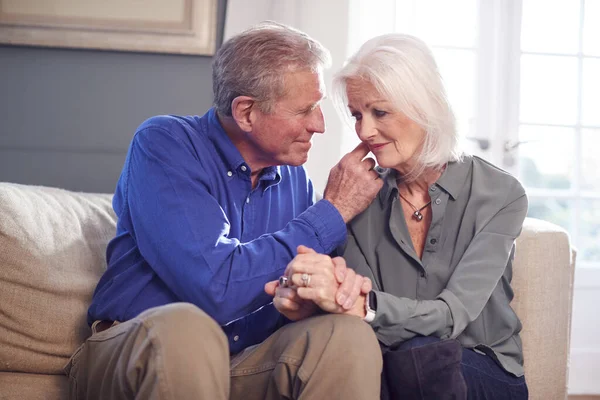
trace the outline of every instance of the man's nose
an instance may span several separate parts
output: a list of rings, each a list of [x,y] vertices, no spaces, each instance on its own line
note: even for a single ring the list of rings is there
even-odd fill
[[[321,107],[319,106],[314,110],[311,124],[311,128],[310,130],[314,133],[324,133],[325,129],[325,123],[324,118]]]

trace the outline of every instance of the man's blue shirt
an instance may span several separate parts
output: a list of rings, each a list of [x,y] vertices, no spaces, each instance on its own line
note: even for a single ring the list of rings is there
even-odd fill
[[[133,318],[146,309],[174,302],[189,302],[202,309],[222,326],[229,339],[231,352],[236,353],[249,346],[263,341],[281,325],[282,319],[271,303],[273,298],[264,293],[264,284],[279,277],[296,253],[296,247],[302,243],[321,253],[330,253],[345,240],[346,228],[340,215],[332,204],[324,200],[314,203],[313,187],[303,167],[280,166],[263,169],[258,185],[252,190],[250,169],[221,126],[215,111],[211,110],[201,117],[160,116],[149,119],[139,127],[132,141],[113,199],[113,207],[118,218],[116,237],[108,244],[107,255],[108,268],[97,286],[88,314],[88,323],[98,320],[124,321]]]

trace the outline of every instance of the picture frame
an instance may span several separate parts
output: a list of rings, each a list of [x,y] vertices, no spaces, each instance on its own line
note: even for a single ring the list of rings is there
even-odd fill
[[[214,55],[216,44],[217,18],[217,0],[14,0],[0,0],[0,44],[142,52],[200,55]]]

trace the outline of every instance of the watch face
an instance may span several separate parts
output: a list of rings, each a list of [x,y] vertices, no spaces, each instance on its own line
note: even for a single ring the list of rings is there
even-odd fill
[[[377,309],[377,297],[373,291],[372,291],[368,293],[369,299],[369,308],[376,312]]]

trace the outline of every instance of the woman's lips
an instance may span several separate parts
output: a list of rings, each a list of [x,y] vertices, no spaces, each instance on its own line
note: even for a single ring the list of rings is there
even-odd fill
[[[380,144],[373,144],[369,145],[370,150],[373,152],[374,152],[381,149],[382,148],[389,143],[382,143]]]

